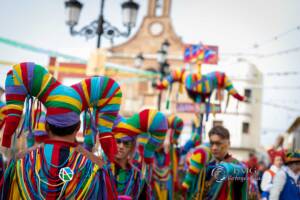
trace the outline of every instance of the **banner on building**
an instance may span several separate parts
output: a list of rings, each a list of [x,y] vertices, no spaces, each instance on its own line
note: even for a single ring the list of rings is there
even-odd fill
[[[203,64],[218,64],[218,46],[207,45],[199,44],[187,44],[185,45],[184,54],[184,62],[189,63],[194,63],[197,61],[202,61]]]
[[[208,112],[209,113],[221,113],[221,105],[219,104],[208,104],[202,103],[198,104],[194,103],[177,103],[176,106],[176,110],[177,112],[192,113],[199,113],[204,114]]]

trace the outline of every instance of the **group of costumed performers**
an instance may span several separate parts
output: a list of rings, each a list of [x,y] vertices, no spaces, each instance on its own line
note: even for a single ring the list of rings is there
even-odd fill
[[[216,126],[211,129],[208,134],[209,143],[203,143],[201,137],[202,130],[201,121],[196,123],[193,128],[190,140],[182,147],[178,145],[178,140],[184,126],[183,119],[175,115],[167,116],[161,112],[153,109],[145,109],[128,117],[124,117],[119,114],[122,94],[119,84],[109,77],[103,76],[96,76],[85,79],[78,83],[70,86],[66,86],[59,82],[42,66],[30,62],[14,65],[7,75],[5,85],[6,104],[0,104],[0,124],[3,128],[2,147],[15,149],[16,140],[21,137],[27,138],[27,149],[12,156],[4,173],[0,166],[0,199],[119,199],[124,200],[151,199],[169,200],[174,199],[241,200],[249,198],[248,172],[245,165],[230,155],[228,151],[230,144],[230,132],[222,126]],[[222,73],[218,72],[200,77],[196,74],[189,75],[178,71],[161,83],[158,87],[165,87],[175,81],[184,83],[189,94],[197,103],[207,103],[213,89],[227,89],[229,93],[239,100],[244,100],[233,87],[231,81]],[[290,183],[292,171],[296,169],[292,164],[299,161],[299,154],[294,154],[289,157],[290,172],[280,175],[287,178],[280,190],[286,193],[291,189],[295,194],[296,190]],[[84,139],[82,144],[77,141],[76,135],[81,125],[80,116],[83,112],[83,131]],[[272,180],[272,171],[270,176],[266,173],[266,193],[267,199],[270,194],[269,186]],[[184,176],[179,178],[179,172],[182,165],[180,161],[184,161],[186,169]],[[277,153],[272,150],[268,152],[276,157]]]

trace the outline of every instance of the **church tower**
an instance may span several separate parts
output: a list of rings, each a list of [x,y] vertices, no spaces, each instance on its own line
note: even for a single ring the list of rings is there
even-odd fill
[[[169,51],[169,56],[168,60],[171,66],[180,66],[183,64],[182,59],[184,45],[183,44],[180,37],[177,36],[173,28],[170,13],[171,15],[171,0],[149,0],[147,13],[142,22],[138,30],[135,35],[130,38],[129,40],[122,44],[114,46],[107,50],[113,53],[108,58],[108,62],[115,63],[128,66],[134,66],[134,58],[138,53],[143,53],[145,60],[143,69],[149,67],[156,68],[158,64],[156,60],[156,53],[160,48],[162,43],[167,39],[170,44]]]

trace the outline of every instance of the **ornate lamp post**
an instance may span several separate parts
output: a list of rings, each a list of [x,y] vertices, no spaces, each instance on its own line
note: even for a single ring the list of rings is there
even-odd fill
[[[121,31],[106,20],[103,15],[105,0],[101,0],[99,18],[91,22],[90,24],[83,27],[79,30],[75,30],[75,26],[77,25],[79,20],[80,14],[83,4],[76,0],[69,0],[65,2],[65,5],[67,16],[66,24],[70,27],[70,34],[73,36],[84,36],[88,39],[92,38],[96,35],[98,37],[97,44],[98,49],[101,45],[101,39],[102,35],[108,39],[112,42],[115,37],[128,37],[130,34],[132,29],[136,24],[137,15],[139,7],[139,4],[138,4],[132,0],[127,0],[121,4],[122,12],[123,25],[128,29],[123,32]]]
[[[143,65],[144,61],[144,57],[142,53],[139,53],[135,58],[134,62],[134,66],[138,68],[141,68]]]
[[[169,74],[170,68],[169,70],[169,65],[167,61],[168,51],[168,49],[170,45],[168,41],[166,39],[162,44],[160,49],[157,53],[157,60],[160,66],[159,73],[160,71],[160,81],[162,81],[164,76],[167,76],[165,75]],[[161,99],[162,93],[160,90],[158,97],[158,110],[162,109],[161,108]]]

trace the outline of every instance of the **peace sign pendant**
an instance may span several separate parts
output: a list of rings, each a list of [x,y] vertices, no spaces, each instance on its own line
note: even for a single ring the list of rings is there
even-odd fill
[[[74,173],[72,169],[69,168],[71,167],[63,167],[65,168],[61,168],[59,172],[59,177],[62,181],[67,182],[72,180]]]

